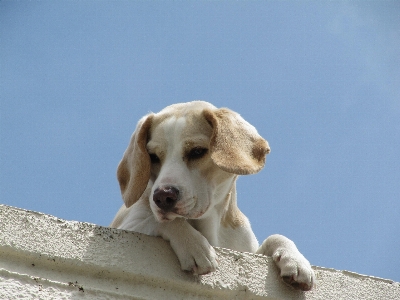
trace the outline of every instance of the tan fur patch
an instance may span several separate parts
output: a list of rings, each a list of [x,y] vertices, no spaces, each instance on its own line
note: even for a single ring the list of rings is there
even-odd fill
[[[257,133],[256,129],[243,119],[236,113],[228,109],[222,108],[214,111],[210,110],[204,110],[203,115],[213,128],[213,134],[211,138],[211,148],[213,161],[222,169],[228,172],[240,175],[252,174],[261,170],[265,163],[265,156],[269,153],[270,149],[268,143]]]
[[[117,177],[119,182],[122,195],[126,207],[130,207],[132,205],[140,198],[147,186],[150,176],[150,158],[148,152],[147,154],[146,145],[148,132],[152,122],[153,116],[150,115],[146,118],[141,120],[132,136],[130,143],[117,169]]]
[[[223,216],[221,220],[221,224],[225,227],[229,227],[229,226],[234,229],[238,227],[240,227],[244,225],[245,216],[244,215],[240,210],[237,205],[236,190],[236,178],[235,180],[230,191],[228,194],[226,200],[226,209]]]

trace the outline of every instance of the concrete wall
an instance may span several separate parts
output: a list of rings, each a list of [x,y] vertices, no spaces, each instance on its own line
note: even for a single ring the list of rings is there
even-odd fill
[[[86,223],[66,221],[43,214],[0,205],[0,299],[193,299],[344,299],[348,300],[357,299],[400,299],[400,284],[393,281],[366,276],[344,271],[315,267],[318,282],[315,290],[310,292],[295,291],[283,284],[271,259],[267,257],[217,248],[219,267],[217,271],[209,275],[195,276],[181,271],[177,259],[167,243],[161,239],[140,234],[102,227]]]

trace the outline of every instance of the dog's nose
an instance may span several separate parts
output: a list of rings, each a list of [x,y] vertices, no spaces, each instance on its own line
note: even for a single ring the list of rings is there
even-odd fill
[[[155,189],[153,196],[153,200],[159,208],[163,210],[164,212],[168,212],[172,210],[175,206],[176,202],[178,201],[179,195],[179,190],[176,188],[172,186],[163,186],[165,187],[160,187]]]

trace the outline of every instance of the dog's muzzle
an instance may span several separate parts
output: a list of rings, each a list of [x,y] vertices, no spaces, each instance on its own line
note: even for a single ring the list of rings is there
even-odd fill
[[[163,186],[155,189],[153,196],[153,200],[158,207],[164,212],[170,212],[175,208],[176,204],[179,199],[179,190],[176,188],[172,186]]]

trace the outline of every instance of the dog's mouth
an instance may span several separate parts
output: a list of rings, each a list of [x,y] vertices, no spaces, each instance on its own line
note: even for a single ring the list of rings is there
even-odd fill
[[[172,221],[176,218],[181,217],[183,217],[175,213],[171,212],[158,212],[157,215],[157,219],[161,222],[167,222]]]
[[[173,207],[166,210],[159,207],[155,205],[150,205],[156,218],[160,222],[167,222],[172,221],[177,218],[192,219],[198,219],[202,217],[208,210],[210,203],[205,207],[199,204],[204,204],[204,202],[199,202],[197,197],[193,197],[187,200],[180,200],[177,205]]]
[[[156,214],[156,218],[161,222],[167,222],[172,221],[177,218],[192,219],[196,219],[200,218],[204,215],[205,211],[195,212],[191,213],[179,211],[179,210],[167,212],[163,212],[162,210],[158,210]]]

